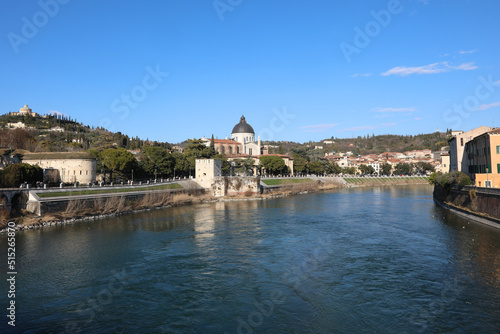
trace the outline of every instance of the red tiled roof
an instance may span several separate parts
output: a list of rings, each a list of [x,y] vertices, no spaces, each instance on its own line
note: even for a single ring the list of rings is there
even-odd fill
[[[214,145],[215,143],[222,144],[236,144],[241,145],[241,143],[231,140],[227,139],[214,139]]]

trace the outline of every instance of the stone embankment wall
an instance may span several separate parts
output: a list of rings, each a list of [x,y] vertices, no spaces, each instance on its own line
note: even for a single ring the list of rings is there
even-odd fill
[[[255,195],[260,193],[260,177],[251,176],[247,177],[234,176],[232,177],[224,177],[215,177],[214,182],[212,188],[214,192],[215,197],[229,196],[240,195]]]
[[[36,192],[30,192],[26,210],[39,215],[43,215],[49,213],[54,213],[66,211],[70,202],[78,202],[80,207],[85,208],[95,206],[104,203],[109,203],[113,205],[112,201],[105,202],[110,199],[124,199],[129,205],[142,200],[146,196],[161,196],[164,194],[180,194],[184,193],[194,196],[204,194],[206,190],[199,188],[193,181],[183,181],[178,183],[184,187],[180,189],[156,190],[148,190],[147,188],[139,189],[133,192],[113,193],[108,193],[89,195],[75,195],[63,197],[59,197],[39,198],[36,194]],[[86,188],[82,188],[84,191]]]
[[[500,220],[500,189],[490,188],[480,188],[467,186],[444,188],[440,185],[436,183],[433,194],[434,199],[440,202],[457,207],[469,210],[475,213],[481,214],[485,214],[489,216]]]

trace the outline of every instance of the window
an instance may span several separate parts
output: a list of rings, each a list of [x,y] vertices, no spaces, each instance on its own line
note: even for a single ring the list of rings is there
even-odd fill
[[[496,148],[496,153],[499,154],[500,154],[500,145],[497,145]]]
[[[446,168],[446,164],[442,165]]]
[[[491,181],[490,180],[486,180],[487,181],[484,181],[486,189],[487,188],[491,188]]]
[[[500,164],[497,164],[497,173],[499,173],[500,175]]]
[[[463,139],[464,138],[459,139],[461,140],[461,146],[464,146]]]
[[[249,148],[249,155],[252,155],[252,148]]]

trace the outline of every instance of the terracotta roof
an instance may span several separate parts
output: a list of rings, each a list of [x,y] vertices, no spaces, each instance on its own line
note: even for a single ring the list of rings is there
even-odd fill
[[[500,128],[497,128],[493,130],[488,132],[488,133],[495,134],[500,134]]]
[[[214,145],[215,143],[224,144],[236,144],[241,145],[241,143],[239,143],[239,142],[227,139],[214,139]]]

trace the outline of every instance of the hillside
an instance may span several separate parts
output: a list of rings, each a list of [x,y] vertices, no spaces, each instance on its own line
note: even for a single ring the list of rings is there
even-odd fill
[[[0,148],[23,149],[33,152],[77,152],[91,149],[100,151],[113,147],[121,147],[131,150],[141,150],[146,143],[152,146],[159,146],[171,149],[171,144],[164,142],[153,142],[136,137],[132,138],[119,132],[113,133],[101,127],[94,128],[67,117],[59,115],[31,116],[13,116],[6,114],[0,116]],[[446,133],[437,132],[429,134],[409,135],[390,135],[368,136],[353,138],[328,138],[336,143],[326,145],[321,142],[300,143],[285,141],[262,142],[263,144],[272,145],[271,152],[277,153],[290,154],[298,150],[309,150],[311,157],[322,157],[325,153],[336,152],[346,152],[350,151],[357,155],[363,155],[373,153],[377,154],[388,151],[399,152],[422,149],[429,149],[436,151],[447,145],[448,131]],[[20,124],[25,128],[8,129],[8,124]],[[314,149],[315,146],[322,146],[324,149]],[[180,145],[187,146],[187,140]]]

